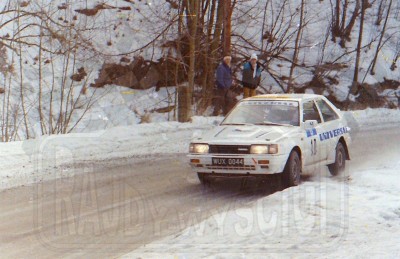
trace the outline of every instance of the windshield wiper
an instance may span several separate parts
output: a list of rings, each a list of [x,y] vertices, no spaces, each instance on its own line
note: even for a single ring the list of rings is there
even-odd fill
[[[281,123],[277,123],[268,121],[264,121],[264,122],[254,124],[257,125],[266,125],[281,126],[294,126],[290,124]]]

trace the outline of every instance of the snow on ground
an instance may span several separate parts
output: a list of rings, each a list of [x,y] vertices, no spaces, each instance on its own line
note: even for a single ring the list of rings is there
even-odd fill
[[[369,258],[400,258],[400,247],[398,241],[400,237],[400,198],[398,194],[398,169],[400,165],[399,161],[393,160],[383,167],[373,167],[367,170],[353,172],[350,180],[348,176],[343,179],[322,177],[317,180],[306,181],[297,187],[287,189],[262,198],[243,206],[228,209],[186,229],[179,234],[165,238],[143,246],[121,258],[266,258],[288,258],[365,258],[368,254]]]
[[[400,111],[391,109],[380,108],[376,109],[368,108],[364,110],[359,110],[344,112],[346,118],[350,126],[354,131],[365,130],[377,130],[382,128],[386,128],[392,126],[398,126],[400,119]]]
[[[223,118],[216,117],[193,117],[193,123],[164,122],[141,124],[130,126],[120,126],[90,133],[73,133],[65,135],[57,135],[45,136],[32,140],[0,143],[0,155],[1,159],[0,170],[0,189],[14,187],[49,179],[71,176],[74,172],[68,169],[73,165],[101,161],[121,158],[144,157],[151,155],[174,153],[183,153],[187,151],[190,138],[202,130],[207,129]]]
[[[200,222],[194,216],[191,221],[195,224],[179,233],[142,246],[121,258],[266,258],[309,258],[366,258],[400,258],[400,219],[399,174],[400,163],[397,143],[392,143],[388,149],[392,152],[378,151],[381,156],[371,159],[366,155],[360,155],[360,163],[350,163],[345,174],[338,177],[327,177],[329,174],[326,168],[319,173],[313,175],[299,186],[287,189],[238,206],[232,206]],[[353,127],[361,134],[383,129],[391,126],[400,127],[400,110],[368,109],[361,111],[346,112],[346,117],[354,116]],[[369,133],[368,138],[373,137],[373,133]],[[358,155],[364,150],[357,150]]]
[[[147,122],[159,122],[168,121],[173,119],[173,111],[168,113],[158,113],[154,110],[165,108],[174,105],[175,97],[175,87],[163,87],[157,91],[155,87],[145,90],[135,90],[113,85],[102,88],[95,89],[98,99],[83,117],[84,109],[77,109],[76,119],[82,116],[82,120],[77,125],[73,132],[78,133],[89,132],[93,132],[100,129],[103,130],[119,126],[126,126],[138,124],[143,120],[142,118],[147,116]]]

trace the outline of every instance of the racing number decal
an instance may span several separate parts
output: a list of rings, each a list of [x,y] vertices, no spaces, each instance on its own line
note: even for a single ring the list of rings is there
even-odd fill
[[[316,139],[314,139],[310,141],[311,143],[311,155],[313,156],[317,154],[317,146]]]

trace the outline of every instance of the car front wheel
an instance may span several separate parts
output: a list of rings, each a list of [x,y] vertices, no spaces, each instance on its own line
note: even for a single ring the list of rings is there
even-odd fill
[[[198,177],[199,180],[202,185],[206,185],[208,182],[206,177],[204,173],[197,173]]]
[[[340,142],[339,142],[336,147],[335,163],[328,165],[328,168],[331,174],[331,175],[335,176],[344,171],[345,168],[346,156],[345,150],[343,144]]]
[[[301,161],[297,152],[296,151],[292,151],[285,166],[285,168],[283,174],[283,179],[286,185],[289,186],[296,186],[300,184],[301,166]]]

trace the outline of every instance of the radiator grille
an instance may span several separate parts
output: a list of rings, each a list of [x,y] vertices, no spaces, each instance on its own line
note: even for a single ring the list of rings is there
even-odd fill
[[[216,154],[249,154],[250,152],[250,146],[248,145],[210,145],[209,148],[209,153]]]

